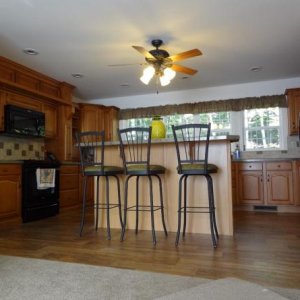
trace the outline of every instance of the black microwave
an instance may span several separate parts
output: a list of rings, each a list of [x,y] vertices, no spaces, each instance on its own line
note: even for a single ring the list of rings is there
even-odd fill
[[[4,122],[5,124],[5,133],[9,135],[15,135],[37,137],[45,137],[45,114],[41,112],[19,107],[12,105],[6,105],[5,108]]]

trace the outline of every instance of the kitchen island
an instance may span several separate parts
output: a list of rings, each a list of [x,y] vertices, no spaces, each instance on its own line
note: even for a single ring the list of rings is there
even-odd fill
[[[214,186],[217,222],[219,233],[223,235],[233,236],[233,230],[232,188],[231,165],[231,143],[239,141],[239,136],[230,136],[212,137],[210,141],[208,162],[218,165],[218,173],[212,175]],[[151,151],[151,163],[163,165],[166,169],[166,173],[162,176],[166,224],[168,232],[177,232],[178,186],[179,176],[176,169],[177,165],[177,159],[174,141],[173,139],[160,139],[158,140],[152,140]],[[206,181],[204,177],[199,176],[189,179],[188,190],[188,200],[190,206],[207,206],[208,200]],[[209,219],[209,214],[189,214],[187,218],[187,223],[186,232],[210,234]],[[106,142],[105,164],[122,166],[122,162],[118,142]],[[149,195],[147,181],[141,177],[140,200],[140,204],[149,204]],[[150,214],[141,212],[139,228],[142,230],[151,230]],[[118,214],[118,210],[111,210],[111,228],[120,228]],[[127,229],[135,229],[135,213],[128,211],[127,224]],[[135,187],[132,180],[132,186],[129,186],[128,206],[134,205],[135,197]],[[160,211],[155,213],[156,221],[155,219],[156,230],[163,230],[161,222]],[[99,227],[106,227],[105,212],[100,211]],[[112,180],[110,188],[111,202],[116,198],[116,188]],[[156,204],[159,201],[157,185],[154,178],[154,200]],[[104,186],[102,181],[100,196],[104,199]],[[125,176],[121,177],[122,187],[124,182]],[[122,192],[122,201],[124,196]]]

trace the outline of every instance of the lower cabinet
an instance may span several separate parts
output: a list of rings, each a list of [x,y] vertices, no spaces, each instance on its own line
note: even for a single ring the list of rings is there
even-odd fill
[[[21,165],[15,164],[0,164],[0,221],[6,220],[14,218],[21,220]]]
[[[73,208],[80,206],[82,202],[83,180],[83,176],[81,175],[80,166],[78,165],[62,165],[60,168],[60,206],[61,210]],[[87,202],[93,203],[93,180],[89,180],[87,188]]]
[[[235,203],[239,205],[292,205],[297,204],[297,199],[295,202],[295,197],[298,197],[297,187],[295,183],[297,175],[297,168],[294,166],[298,166],[298,175],[300,170],[300,165],[291,160],[289,161],[280,161],[248,162],[234,162],[235,167],[232,169],[235,170],[232,177],[235,177],[236,185],[236,193],[237,195]]]
[[[62,165],[60,168],[60,208],[62,209],[78,207],[79,205],[79,166],[77,165]]]

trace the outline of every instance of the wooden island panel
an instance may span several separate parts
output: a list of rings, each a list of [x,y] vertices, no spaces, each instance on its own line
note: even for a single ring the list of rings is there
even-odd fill
[[[231,140],[229,139],[210,141],[209,156],[209,162],[217,165],[219,169],[217,174],[212,174],[214,185],[217,223],[220,234],[232,236],[233,232],[232,197],[232,188],[230,146]],[[168,231],[173,232],[177,231],[178,187],[179,176],[176,169],[177,161],[175,146],[173,142],[161,142],[157,143],[153,142],[151,147],[151,164],[160,164],[166,167],[166,173],[162,176],[165,211],[165,217]],[[206,178],[199,176],[190,179],[188,187],[188,197],[190,206],[197,205],[207,205],[208,201]],[[209,214],[188,214],[186,231],[193,233],[210,233],[209,218]],[[105,158],[106,164],[109,164],[122,166],[120,155],[119,147],[108,143]],[[148,187],[146,179],[142,179],[140,191],[140,204],[149,204],[149,196]],[[139,228],[142,230],[151,230],[150,213],[141,212]],[[118,214],[118,210],[111,210],[111,228],[120,228]],[[127,225],[128,229],[135,229],[135,212],[128,212]],[[156,230],[160,231],[163,230],[161,220],[160,211],[155,211],[155,222]],[[129,188],[128,206],[134,205],[135,197],[134,198],[135,187],[131,184]],[[111,179],[110,193],[112,202],[117,199],[115,182]],[[105,211],[101,210],[99,224],[100,227],[106,227]],[[158,195],[158,186],[153,178],[154,184],[154,201],[158,204],[159,199]],[[100,194],[101,200],[105,199],[103,180],[100,187]],[[124,182],[125,176],[121,176],[122,190],[124,187]],[[124,197],[123,192],[122,195],[122,204]]]

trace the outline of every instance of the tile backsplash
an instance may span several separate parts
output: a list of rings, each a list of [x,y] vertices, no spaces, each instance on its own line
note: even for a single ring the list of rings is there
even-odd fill
[[[15,160],[38,159],[44,159],[44,155],[45,149],[44,140],[40,139],[25,139],[10,137],[0,136],[0,160]]]

